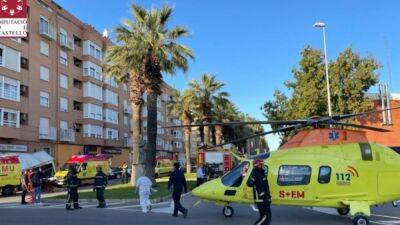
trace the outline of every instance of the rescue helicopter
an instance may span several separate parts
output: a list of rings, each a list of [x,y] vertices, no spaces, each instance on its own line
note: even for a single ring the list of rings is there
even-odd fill
[[[285,132],[302,129],[298,133],[280,147],[277,151],[257,155],[247,158],[240,158],[240,164],[220,178],[209,181],[194,189],[192,194],[202,200],[211,201],[224,206],[222,212],[225,217],[232,217],[235,212],[229,203],[254,204],[252,189],[246,184],[253,168],[252,160],[259,158],[263,160],[266,168],[271,197],[271,204],[278,205],[309,207],[322,207],[335,208],[340,215],[350,215],[355,225],[368,225],[371,213],[370,206],[386,204],[400,199],[400,154],[388,147],[375,143],[369,142],[363,130],[371,130],[379,132],[390,132],[390,130],[358,124],[342,122],[342,120],[366,116],[387,110],[399,109],[400,107],[359,113],[321,117],[316,116],[306,119],[282,121],[237,122],[200,124],[173,126],[167,128],[178,127],[207,126],[220,125],[265,124],[278,125],[282,128],[257,134],[231,141],[211,147],[215,148],[252,138],[280,132]],[[360,128],[358,129],[345,129],[344,127]],[[303,129],[311,126],[313,129]]]

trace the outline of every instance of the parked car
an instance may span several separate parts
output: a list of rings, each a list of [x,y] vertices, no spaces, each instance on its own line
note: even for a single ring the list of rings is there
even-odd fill
[[[118,167],[110,167],[109,172],[110,170],[109,175],[109,179],[120,179],[122,175],[122,169]]]

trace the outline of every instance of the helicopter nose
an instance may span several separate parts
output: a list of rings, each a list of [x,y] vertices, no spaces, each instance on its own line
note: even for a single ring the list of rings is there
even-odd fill
[[[218,182],[218,179],[217,179],[207,182],[192,190],[192,194],[197,197],[200,198],[208,198],[213,195],[213,193]]]

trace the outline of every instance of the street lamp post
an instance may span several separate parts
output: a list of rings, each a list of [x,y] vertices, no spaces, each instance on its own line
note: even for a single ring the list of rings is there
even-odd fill
[[[322,28],[323,34],[324,51],[325,65],[326,80],[327,86],[327,90],[328,106],[328,110],[329,116],[332,116],[331,102],[330,85],[328,67],[327,51],[326,44],[326,34],[325,27],[326,27],[325,23],[321,22],[316,22],[314,25],[314,27],[318,28]]]

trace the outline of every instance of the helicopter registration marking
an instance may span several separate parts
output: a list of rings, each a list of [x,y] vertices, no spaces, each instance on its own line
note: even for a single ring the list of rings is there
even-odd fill
[[[305,192],[303,191],[280,191],[279,194],[279,198],[283,198],[300,199],[304,199],[305,197]]]

